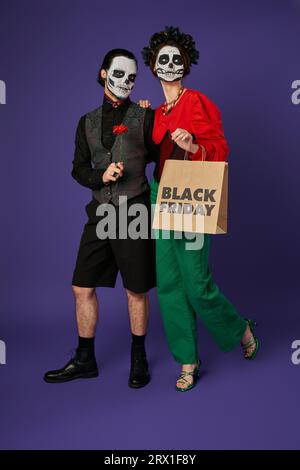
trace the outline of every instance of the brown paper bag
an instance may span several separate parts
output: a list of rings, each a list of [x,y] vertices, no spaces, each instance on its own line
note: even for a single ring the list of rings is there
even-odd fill
[[[158,191],[158,195],[154,213],[153,228],[166,230],[191,232],[196,233],[223,234],[227,232],[227,210],[228,188],[228,164],[225,162],[214,162],[179,160],[167,160],[165,163]]]

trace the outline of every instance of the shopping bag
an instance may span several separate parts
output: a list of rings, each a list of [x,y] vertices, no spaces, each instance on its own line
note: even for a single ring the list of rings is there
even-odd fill
[[[192,161],[188,160],[170,160],[165,162],[159,186],[156,204],[154,209],[153,228],[158,229],[174,231],[181,231],[197,233],[222,234],[227,233],[227,211],[228,189],[228,164],[224,162]]]

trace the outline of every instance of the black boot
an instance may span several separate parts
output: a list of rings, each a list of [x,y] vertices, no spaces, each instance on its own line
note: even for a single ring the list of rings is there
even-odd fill
[[[143,387],[149,383],[151,378],[149,373],[148,366],[145,349],[143,344],[132,344],[131,351],[131,366],[129,380],[128,385],[132,388],[139,388]]]
[[[75,355],[63,368],[56,370],[48,371],[44,376],[44,380],[49,383],[60,383],[69,381],[81,378],[92,378],[98,376],[98,369],[96,360],[94,356],[90,357],[90,351],[82,349],[77,349]]]

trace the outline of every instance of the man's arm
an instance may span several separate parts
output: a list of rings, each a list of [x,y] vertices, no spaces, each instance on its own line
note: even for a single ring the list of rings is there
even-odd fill
[[[155,113],[152,109],[148,108],[145,113],[144,126],[144,132],[145,146],[148,152],[148,163],[152,162],[156,162],[156,164],[159,160],[159,145],[155,144],[152,138],[152,133],[154,125],[154,121]]]
[[[93,190],[100,189],[104,184],[102,179],[104,174],[105,170],[93,169],[91,161],[91,154],[86,137],[85,130],[85,116],[82,116],[79,121],[76,132],[75,143],[75,150],[73,163],[72,176],[78,183]]]

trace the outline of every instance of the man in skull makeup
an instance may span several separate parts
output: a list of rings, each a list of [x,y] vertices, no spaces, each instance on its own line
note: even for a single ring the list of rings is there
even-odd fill
[[[114,57],[108,70],[107,71],[107,75],[106,77],[108,90],[117,98],[121,100],[124,100],[128,98],[133,88],[137,72],[137,68],[135,60],[127,57],[118,56]]]
[[[184,392],[193,388],[199,377],[200,360],[198,355],[196,314],[199,315],[221,350],[228,351],[241,343],[245,359],[254,359],[258,349],[258,341],[253,332],[253,322],[242,318],[231,303],[221,292],[213,280],[208,261],[210,238],[205,234],[202,250],[186,250],[186,238],[178,239],[175,235],[170,238],[162,238],[160,234],[156,241],[157,291],[164,325],[170,349],[175,360],[181,364],[181,373],[176,383],[176,390]],[[189,75],[191,64],[196,64],[199,56],[192,36],[181,32],[179,28],[170,26],[163,31],[155,33],[150,39],[148,46],[143,49],[143,57],[146,65],[150,66],[152,73],[160,80],[166,101],[156,109],[153,133],[153,139],[160,147],[160,158],[155,170],[154,178],[151,184],[151,192],[152,204],[156,203],[159,182],[166,159],[183,159],[187,156],[191,160],[225,161],[229,153],[222,126],[220,113],[216,105],[200,92],[185,88],[182,83],[183,76]]]
[[[144,387],[150,380],[144,342],[147,328],[149,306],[147,292],[156,285],[154,245],[151,235],[149,186],[145,173],[146,163],[158,158],[157,147],[152,140],[154,113],[149,109],[143,109],[131,101],[129,96],[134,86],[137,70],[137,61],[132,53],[123,49],[114,49],[106,54],[98,74],[98,83],[104,87],[104,98],[101,106],[81,117],[77,128],[75,152],[72,175],[78,183],[92,190],[93,198],[86,208],[88,220],[84,227],[73,277],[72,285],[76,306],[76,314],[79,338],[75,356],[61,369],[47,372],[43,378],[48,382],[64,382],[79,378],[89,378],[98,376],[98,369],[94,351],[94,343],[98,313],[98,304],[95,287],[114,287],[119,270],[127,296],[132,339],[131,352],[131,365],[128,385],[133,388]],[[123,239],[119,233],[120,196],[126,197],[128,209],[135,203],[142,204],[148,210],[149,239]],[[104,204],[112,205],[116,212],[117,225],[116,229],[117,237],[111,236],[105,239],[98,239],[96,232],[96,226],[103,216],[96,216],[97,207]],[[134,217],[127,216],[127,225]]]

